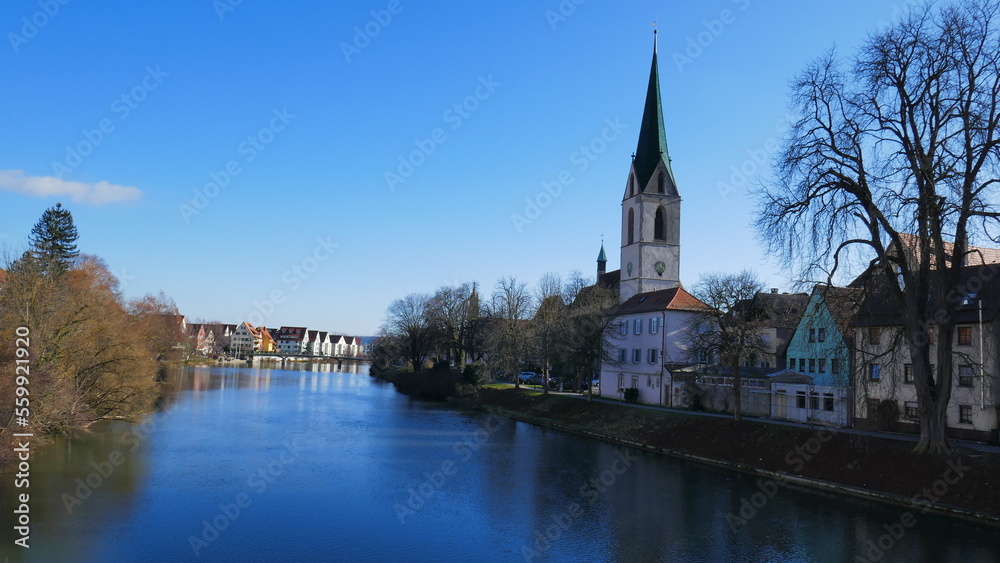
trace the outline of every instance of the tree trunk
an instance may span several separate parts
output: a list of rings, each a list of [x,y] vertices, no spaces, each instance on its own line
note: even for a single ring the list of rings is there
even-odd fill
[[[741,385],[742,384],[738,359],[733,366],[733,391],[734,395],[733,420],[737,422],[741,420],[741,396],[742,392]]]

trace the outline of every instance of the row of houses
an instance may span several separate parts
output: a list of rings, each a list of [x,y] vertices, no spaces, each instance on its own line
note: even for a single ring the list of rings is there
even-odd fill
[[[312,330],[305,327],[289,327],[269,328],[261,326],[255,326],[247,321],[237,325],[226,324],[184,323],[184,329],[189,336],[194,347],[200,354],[212,356],[228,352],[237,356],[241,356],[251,353],[277,353],[291,355],[363,358],[369,351],[364,338],[330,333],[326,331]]]
[[[906,432],[918,432],[917,392],[902,311],[877,285],[858,282],[844,288],[817,284],[809,294],[780,294],[775,290],[757,295],[752,306],[765,312],[758,327],[769,350],[758,357],[746,358],[741,369],[741,411],[747,414],[822,425]],[[620,398],[627,387],[638,388],[640,402],[673,407],[733,411],[732,370],[715,364],[709,354],[688,350],[690,325],[702,304],[682,288],[640,294],[619,306],[617,320],[623,338],[617,343],[618,362],[609,362],[602,368],[601,395]],[[1000,414],[1000,264],[979,264],[962,268],[953,345],[954,382],[948,416],[948,433],[955,438],[997,442]],[[931,357],[937,357],[936,323],[931,319],[922,335],[931,342]]]

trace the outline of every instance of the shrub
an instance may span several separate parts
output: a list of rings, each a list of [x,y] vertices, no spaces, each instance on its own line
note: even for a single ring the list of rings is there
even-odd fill
[[[624,400],[628,402],[633,403],[637,402],[639,397],[639,391],[636,387],[632,387],[624,390]]]
[[[473,385],[477,385],[481,382],[483,374],[485,371],[485,366],[480,363],[472,363],[465,366],[462,373],[464,382]]]
[[[900,411],[898,404],[893,400],[882,400],[876,408],[876,419],[879,429],[886,431],[891,430],[894,423],[899,419]]]
[[[447,371],[450,367],[450,360],[436,360],[433,366],[433,371]]]

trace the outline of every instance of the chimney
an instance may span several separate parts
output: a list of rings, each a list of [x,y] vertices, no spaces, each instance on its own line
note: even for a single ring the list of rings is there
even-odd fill
[[[777,288],[771,288],[770,292],[772,293],[770,294],[777,294],[779,293],[779,289]]]

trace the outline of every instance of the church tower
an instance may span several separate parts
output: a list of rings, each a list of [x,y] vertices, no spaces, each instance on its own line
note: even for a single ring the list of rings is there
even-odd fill
[[[671,167],[664,127],[658,74],[656,40],[654,34],[654,49],[644,111],[639,134],[638,145],[634,155],[622,203],[622,223],[620,301],[624,302],[636,294],[672,288],[680,286],[680,221],[681,201]]]

